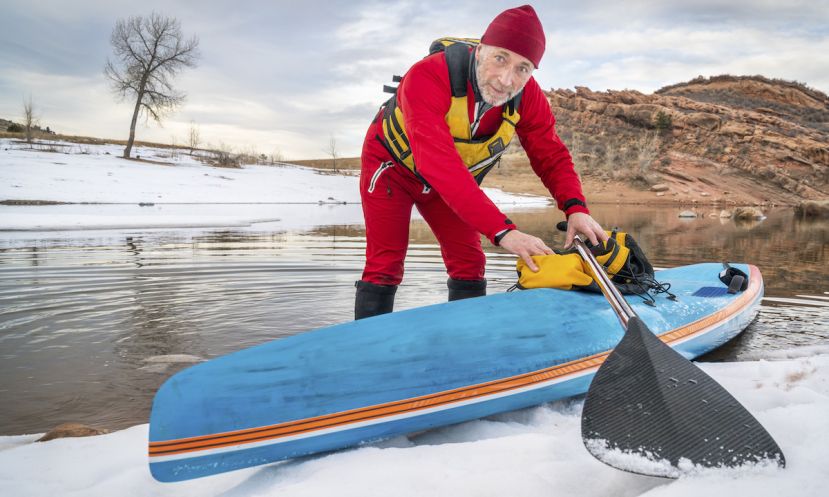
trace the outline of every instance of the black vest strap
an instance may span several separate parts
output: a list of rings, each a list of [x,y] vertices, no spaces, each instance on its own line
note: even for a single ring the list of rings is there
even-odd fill
[[[469,47],[460,43],[456,43],[445,48],[445,53],[449,74],[453,97],[464,97],[467,93],[467,84],[469,77],[469,62],[470,56]]]

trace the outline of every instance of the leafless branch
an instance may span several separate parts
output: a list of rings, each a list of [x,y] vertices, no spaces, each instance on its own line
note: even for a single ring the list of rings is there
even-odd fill
[[[160,123],[164,117],[184,102],[185,94],[175,89],[173,79],[186,68],[195,67],[200,56],[198,49],[199,42],[197,36],[185,39],[178,19],[153,13],[148,17],[136,16],[118,20],[110,38],[114,57],[105,61],[104,74],[109,79],[112,91],[122,101],[129,98],[135,102],[130,129],[130,136],[124,152],[124,157],[129,157],[134,140],[136,122],[141,114]]]
[[[35,110],[31,94],[28,99],[23,101],[25,139],[30,144],[32,143],[34,128],[37,124],[37,119],[35,115]]]
[[[195,122],[191,121],[190,126],[188,138],[188,145],[190,149],[190,155],[192,156],[193,152],[198,148],[201,142],[200,130],[198,126]]]
[[[327,154],[331,157],[332,161],[332,167],[335,172],[337,169],[337,165],[338,153],[336,141],[333,132],[330,136],[328,144],[325,150]]]

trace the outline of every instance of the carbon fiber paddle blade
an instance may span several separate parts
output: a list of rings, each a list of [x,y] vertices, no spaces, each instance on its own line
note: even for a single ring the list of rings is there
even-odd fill
[[[784,455],[772,437],[748,411],[720,385],[692,363],[658,339],[638,317],[632,317],[622,340],[597,372],[587,393],[582,416],[582,437],[586,447],[600,461],[619,469],[652,476],[675,477],[700,468],[737,467],[745,464],[773,462],[785,467]]]

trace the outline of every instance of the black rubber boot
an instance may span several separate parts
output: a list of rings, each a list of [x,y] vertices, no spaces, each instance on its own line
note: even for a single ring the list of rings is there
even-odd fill
[[[359,280],[355,284],[356,289],[355,308],[355,320],[392,312],[397,285],[379,285]]]
[[[486,286],[487,282],[485,279],[481,280],[460,280],[449,278],[447,281],[447,285],[449,290],[448,295],[448,300],[452,301],[475,297],[486,296]]]

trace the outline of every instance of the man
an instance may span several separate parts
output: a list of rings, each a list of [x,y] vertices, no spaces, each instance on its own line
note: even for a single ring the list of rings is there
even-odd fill
[[[533,8],[527,5],[502,12],[491,22],[477,47],[456,43],[415,63],[402,79],[393,98],[384,105],[369,128],[363,145],[360,188],[367,233],[366,263],[361,280],[356,283],[355,320],[392,311],[397,285],[402,281],[412,206],[416,207],[437,237],[448,274],[449,301],[486,295],[485,260],[479,234],[525,260],[532,271],[538,270],[530,256],[553,253],[540,238],[519,231],[516,225],[500,211],[479,187],[481,179],[497,162],[513,135],[517,134],[534,170],[569,220],[565,246],[571,245],[574,235],[581,232],[593,243],[608,237],[590,214],[569,152],[554,131],[554,119],[548,100],[532,76],[546,48],[543,28]]]

